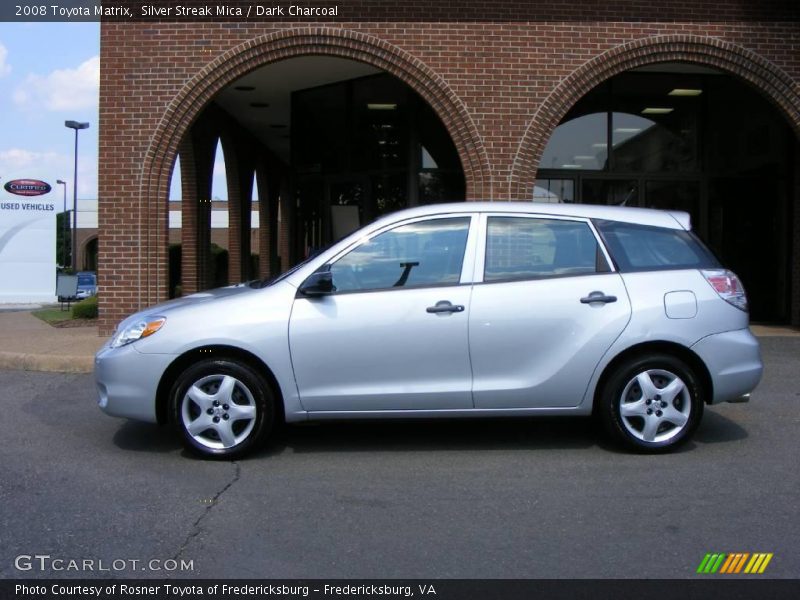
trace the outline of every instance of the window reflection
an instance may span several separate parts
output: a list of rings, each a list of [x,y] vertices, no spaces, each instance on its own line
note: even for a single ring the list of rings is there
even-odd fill
[[[574,187],[574,180],[570,179],[545,179],[539,178],[536,182],[534,190],[534,201],[546,203],[571,203],[575,201]]]
[[[541,169],[599,170],[606,168],[608,156],[608,142],[607,137],[609,101],[607,84],[603,84],[585,96],[574,106],[555,130],[544,152],[540,165]]]
[[[542,168],[565,169],[605,169],[607,157],[607,113],[595,113],[575,118],[558,126],[546,148],[542,160]]]
[[[465,217],[420,222],[402,226],[376,236],[350,252],[331,266],[333,284],[339,292],[387,289],[389,288],[457,284],[460,278],[470,219]]]

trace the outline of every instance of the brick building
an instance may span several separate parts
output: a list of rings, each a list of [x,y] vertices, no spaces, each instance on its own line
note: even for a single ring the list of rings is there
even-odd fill
[[[612,203],[688,210],[699,233],[743,279],[751,295],[754,320],[800,323],[800,29],[796,2],[662,2],[655,8],[636,2],[442,2],[435,12],[400,21],[388,2],[377,0],[349,14],[346,3],[335,22],[285,21],[103,22],[101,31],[99,272],[102,328],[106,333],[126,314],[167,298],[177,282],[185,294],[210,286],[210,195],[214,149],[220,140],[227,165],[228,279],[231,283],[278,272],[357,225],[405,205],[463,199]],[[182,193],[180,282],[169,280],[168,190],[178,155]],[[242,248],[257,248],[259,272]],[[261,202],[250,203],[255,179]],[[251,209],[258,210],[258,228],[252,228]]]

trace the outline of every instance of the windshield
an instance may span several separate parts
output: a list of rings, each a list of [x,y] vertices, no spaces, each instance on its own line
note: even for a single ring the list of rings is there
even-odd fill
[[[93,276],[89,275],[83,276],[78,276],[78,285],[83,286],[91,286],[95,285],[95,281]]]

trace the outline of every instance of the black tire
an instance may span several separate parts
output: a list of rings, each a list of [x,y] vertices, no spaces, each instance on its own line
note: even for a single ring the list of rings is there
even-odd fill
[[[171,417],[180,432],[183,443],[188,450],[203,457],[228,460],[241,457],[262,445],[272,430],[275,419],[275,400],[270,386],[254,369],[245,363],[230,359],[218,358],[200,361],[190,366],[177,378],[170,395]]]
[[[629,449],[646,453],[667,452],[686,442],[693,435],[701,420],[704,407],[704,389],[694,371],[680,359],[668,354],[650,354],[627,359],[613,369],[601,390],[597,401],[596,410],[605,429],[612,439]],[[671,392],[681,389],[673,398]]]

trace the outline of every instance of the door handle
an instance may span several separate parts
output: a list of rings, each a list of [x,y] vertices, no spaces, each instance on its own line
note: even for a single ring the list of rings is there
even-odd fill
[[[426,312],[434,314],[439,313],[456,313],[463,312],[466,308],[462,305],[454,305],[448,301],[444,300],[436,303],[436,305],[431,307],[427,307]]]
[[[584,304],[601,303],[612,303],[617,301],[617,297],[612,295],[606,295],[600,291],[593,291],[587,296],[580,299],[580,302]]]

